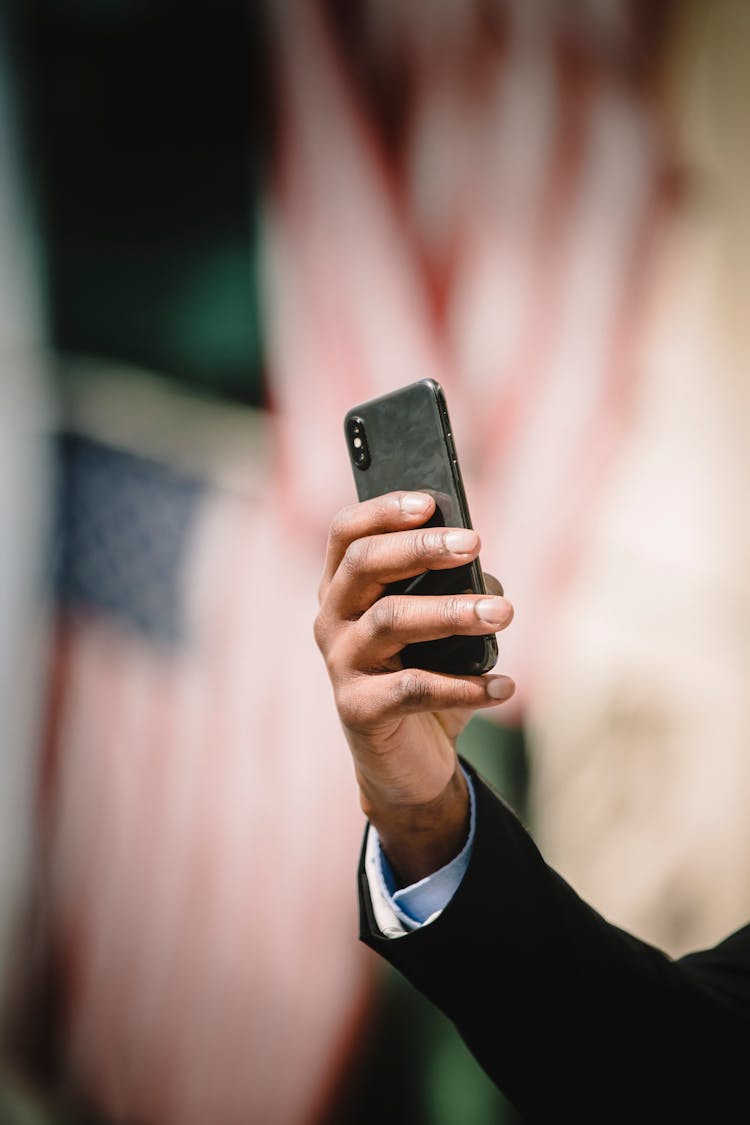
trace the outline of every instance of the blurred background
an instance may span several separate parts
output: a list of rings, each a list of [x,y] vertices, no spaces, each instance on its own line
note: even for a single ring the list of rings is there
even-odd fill
[[[681,0],[654,6],[632,0],[276,0],[196,6],[168,0],[11,0],[0,11],[0,466],[0,1005],[0,1119],[4,1124],[357,1125],[386,1121],[430,1125],[518,1121],[447,1024],[358,945],[354,877],[362,826],[351,768],[311,629],[329,517],[355,495],[340,424],[350,405],[425,375],[444,383],[485,565],[500,577],[517,610],[500,661],[520,686],[513,708],[472,723],[461,748],[509,796],[552,862],[605,916],[675,954],[717,941],[750,914],[750,606],[749,407],[750,149],[744,111],[750,94],[750,10],[743,0]]]

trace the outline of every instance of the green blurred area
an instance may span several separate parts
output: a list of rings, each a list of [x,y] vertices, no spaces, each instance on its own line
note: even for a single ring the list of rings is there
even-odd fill
[[[268,103],[266,92],[267,55],[257,6],[218,0],[208,8],[165,0],[148,4],[135,0],[30,0],[26,13],[32,172],[39,198],[39,215],[46,260],[46,291],[51,343],[56,350],[143,366],[191,387],[255,405],[263,400],[262,340],[258,305],[256,224]]]
[[[63,1090],[55,1096],[43,1096],[28,1081],[0,1065],[0,1122],[4,1125],[108,1125],[101,1117],[82,1105],[79,1096],[71,1097]]]

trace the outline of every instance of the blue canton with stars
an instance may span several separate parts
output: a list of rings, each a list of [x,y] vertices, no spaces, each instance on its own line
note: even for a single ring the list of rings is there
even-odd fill
[[[67,435],[60,439],[57,485],[55,552],[55,585],[59,601],[65,608],[99,612],[161,644],[174,645],[184,637],[183,590],[187,547],[191,530],[206,490],[204,483],[153,461],[82,436]]]

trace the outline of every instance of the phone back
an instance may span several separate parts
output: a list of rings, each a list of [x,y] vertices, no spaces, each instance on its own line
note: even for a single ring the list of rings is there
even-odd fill
[[[432,494],[436,503],[436,511],[426,526],[472,527],[454,446],[447,409],[441,388],[435,381],[426,379],[357,406],[348,412],[345,421],[347,441],[359,500],[364,500],[396,490],[422,491]],[[493,667],[498,656],[495,636],[477,637],[457,636],[408,646],[402,653],[403,664],[454,673],[479,674]],[[486,593],[480,564],[476,562],[449,570],[431,571],[389,586],[387,593],[425,594],[438,595],[465,591]]]

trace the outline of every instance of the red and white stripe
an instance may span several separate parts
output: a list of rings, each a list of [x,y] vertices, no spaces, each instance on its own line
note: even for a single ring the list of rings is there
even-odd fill
[[[98,619],[67,621],[62,630],[44,802],[50,837],[53,922],[66,973],[71,1051],[76,1072],[99,1106],[116,1118],[171,1125],[311,1122],[324,1104],[368,984],[370,963],[355,943],[353,867],[361,824],[351,771],[311,628],[325,532],[333,511],[354,495],[340,423],[351,404],[421,376],[438,377],[447,390],[485,564],[502,578],[518,612],[502,658],[527,702],[544,661],[549,632],[610,457],[619,440],[637,373],[639,326],[661,222],[663,160],[650,106],[589,43],[585,73],[575,71],[546,19],[513,18],[503,47],[482,51],[475,73],[414,53],[415,95],[406,113],[406,148],[398,161],[382,147],[339,49],[312,0],[285,0],[271,6],[276,31],[281,102],[278,167],[265,206],[264,261],[268,354],[278,458],[259,502],[216,494],[196,527],[185,591],[190,630],[181,651],[163,651]]]
[[[518,608],[505,644],[504,666],[520,679],[519,706],[528,700],[543,661],[548,637],[607,467],[625,426],[636,377],[640,328],[663,214],[665,162],[652,104],[619,70],[616,59],[628,50],[628,20],[603,13],[572,62],[569,30],[556,7],[532,20],[510,5],[506,38],[497,49],[477,48],[476,69],[450,55],[413,52],[414,97],[404,109],[407,140],[402,160],[388,157],[317,5],[308,0],[289,0],[274,6],[281,63],[282,110],[277,177],[265,211],[269,363],[273,402],[278,412],[283,496],[296,518],[319,536],[336,507],[353,496],[339,425],[352,403],[429,374],[446,387],[476,523],[483,536],[485,565],[497,573]]]
[[[49,834],[52,927],[66,978],[68,1035],[73,1073],[96,1103],[116,1119],[180,1125],[313,1122],[332,1094],[372,979],[370,957],[358,945],[352,872],[362,826],[350,764],[311,633],[318,557],[294,556],[271,505],[223,496],[210,500],[197,527],[187,581],[190,631],[180,652],[162,651],[102,620],[79,619],[62,625],[57,670],[57,703],[44,801]]]

